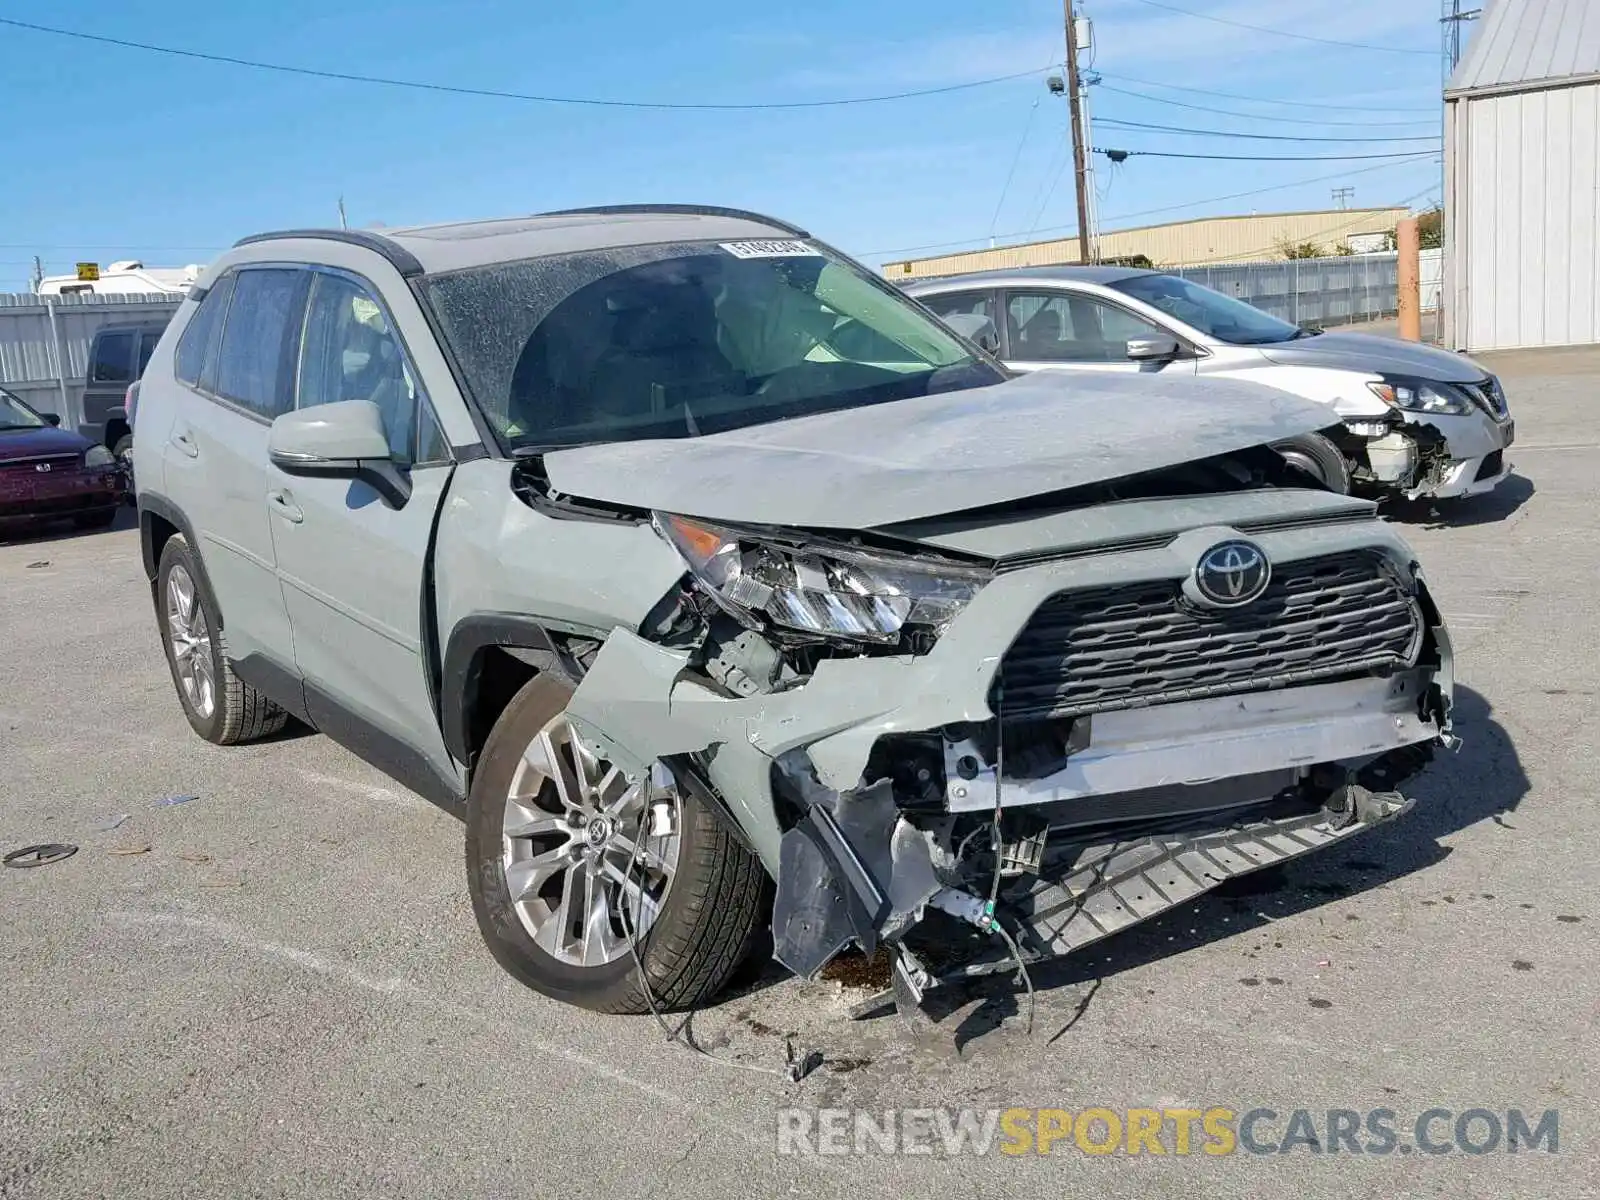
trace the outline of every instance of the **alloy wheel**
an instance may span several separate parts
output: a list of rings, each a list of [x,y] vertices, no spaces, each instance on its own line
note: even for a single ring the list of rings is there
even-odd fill
[[[184,566],[174,564],[168,575],[166,603],[170,651],[175,673],[187,703],[201,719],[209,719],[215,708],[216,696],[211,631],[193,579]]]
[[[510,898],[526,931],[540,949],[561,962],[580,967],[604,966],[629,954],[629,938],[642,936],[658,918],[678,865],[681,801],[673,774],[658,763],[644,778],[630,782],[619,769],[592,754],[575,738],[564,714],[558,714],[536,735],[524,751],[509,785],[503,820],[503,865]]]

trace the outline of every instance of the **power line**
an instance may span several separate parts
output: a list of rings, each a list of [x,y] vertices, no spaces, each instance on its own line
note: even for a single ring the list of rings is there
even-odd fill
[[[1326,181],[1351,177],[1423,162],[1435,156],[1434,150],[1413,153],[1403,161],[1393,161],[1296,180],[1260,188],[1199,199],[1182,203],[1117,214],[1104,219],[1111,221],[1127,220],[1145,216],[1175,212],[1230,200],[1250,197]],[[978,236],[939,243],[866,251],[860,257],[872,257],[968,247],[984,239]],[[1040,227],[1036,224],[1029,229],[998,235],[1005,238],[1024,237],[1076,228],[1074,224]],[[1057,183],[1064,170],[1056,174]]]
[[[1111,78],[1142,85],[1195,94],[1257,103],[1348,112],[1379,112],[1383,113],[1412,112],[1437,114],[1439,108],[1362,107],[1336,102],[1315,102],[1256,96],[1196,88],[1159,81],[1147,80],[1118,73],[1101,72],[1102,77]]]
[[[991,237],[996,226],[1019,162],[1039,106],[1039,99],[1035,98],[1030,109],[1029,115],[1018,143],[1000,194],[991,222]]]
[[[1375,154],[1347,155],[1267,156],[1197,154],[1171,151],[1106,149],[1096,147],[1092,152],[1104,154],[1114,162],[1119,162],[1126,158],[1134,156],[1213,161],[1353,161],[1377,159],[1392,159],[1412,156],[1416,151]]]
[[[183,49],[47,26],[1,17],[0,25],[63,37],[190,59],[321,79],[378,85],[449,94],[575,106],[661,110],[732,111],[812,109],[892,101],[957,92],[1038,75],[1049,69],[1049,65],[1011,74],[933,88],[869,96],[803,101],[748,103],[662,102],[535,94],[454,85],[303,67]]]
[[[1351,42],[1331,39],[1237,21],[1231,19],[1198,12],[1153,0],[1136,0],[1141,4],[1177,14],[1238,28],[1306,42],[1379,52],[1434,56],[1436,51]]]
[[[1393,143],[1399,142],[1440,141],[1439,134],[1402,136],[1368,137],[1262,134],[1143,123],[1113,118],[1100,118],[1098,124],[1122,128],[1152,130],[1187,135],[1220,137],[1241,139],[1298,142]]]
[[[1386,127],[1411,127],[1423,125],[1438,126],[1438,116],[1436,112],[1432,120],[1384,121],[1359,120],[1349,121],[1325,118],[1291,117],[1259,114],[1180,101],[1102,83],[1097,86],[1102,90],[1174,107],[1264,122],[1299,125],[1340,126],[1365,128]]]

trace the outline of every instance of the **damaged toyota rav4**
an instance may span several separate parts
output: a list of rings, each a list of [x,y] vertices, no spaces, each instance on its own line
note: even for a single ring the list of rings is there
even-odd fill
[[[465,819],[469,891],[486,944],[517,979],[560,1000],[615,1013],[694,1004],[715,993],[768,936],[779,961],[808,977],[848,946],[890,949],[897,986],[914,998],[941,979],[1063,954],[1250,871],[1341,842],[1409,807],[1397,789],[1450,734],[1450,642],[1409,547],[1361,501],[1323,489],[1268,446],[1327,424],[1322,406],[1238,381],[1013,376],[883,281],[794,226],[733,209],[629,206],[407,230],[295,231],[246,239],[210,268],[146,368],[134,454],[145,564],[179,701],[198,735],[226,745],[304,721]]]

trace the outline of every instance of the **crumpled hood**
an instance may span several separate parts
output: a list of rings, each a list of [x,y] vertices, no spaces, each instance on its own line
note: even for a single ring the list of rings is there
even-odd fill
[[[0,462],[19,459],[84,452],[92,443],[77,432],[46,426],[24,430],[0,430]]]
[[[1149,471],[1321,429],[1334,423],[1329,408],[1262,385],[1234,380],[1041,372],[986,386],[777,422],[701,437],[626,442],[553,451],[543,460],[552,487],[566,495],[731,522],[837,529],[864,529],[978,508]]]
[[[1472,382],[1483,379],[1490,372],[1466,356],[1451,351],[1392,338],[1366,334],[1329,332],[1312,337],[1258,347],[1267,359],[1280,365],[1308,366],[1391,374],[1403,374],[1444,382]]]

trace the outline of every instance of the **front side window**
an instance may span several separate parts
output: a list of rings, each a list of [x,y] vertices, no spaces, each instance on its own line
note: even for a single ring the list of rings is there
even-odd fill
[[[1007,298],[1007,319],[1011,358],[1019,361],[1099,363],[1127,361],[1127,340],[1163,336],[1154,325],[1090,295],[1059,292],[1014,293]]]
[[[11,431],[41,428],[48,424],[43,418],[18,398],[5,391],[0,389],[0,431]]]
[[[284,368],[297,318],[306,273],[294,269],[266,268],[242,270],[237,275],[218,358],[215,389],[219,395],[270,420],[289,408],[289,377]]]
[[[1251,305],[1180,277],[1161,274],[1132,276],[1109,286],[1159,310],[1219,341],[1237,345],[1262,345],[1292,340],[1305,334],[1298,326],[1283,321]]]
[[[130,331],[104,334],[95,342],[93,362],[91,368],[91,378],[92,382],[121,383],[125,384],[133,381],[130,363],[132,356],[134,333]]]
[[[135,378],[141,378],[156,347],[159,342],[161,335],[160,331],[146,330],[142,334]]]
[[[393,461],[406,464],[449,456],[440,453],[435,422],[381,306],[361,285],[345,277],[319,272],[315,276],[306,314],[298,376],[298,405],[302,408],[351,400],[371,401],[380,410]]]
[[[424,290],[477,405],[511,450],[705,434],[811,414],[999,382],[1001,375],[894,290],[848,262],[799,241],[749,243],[690,242],[588,251],[454,272],[426,279]]]

